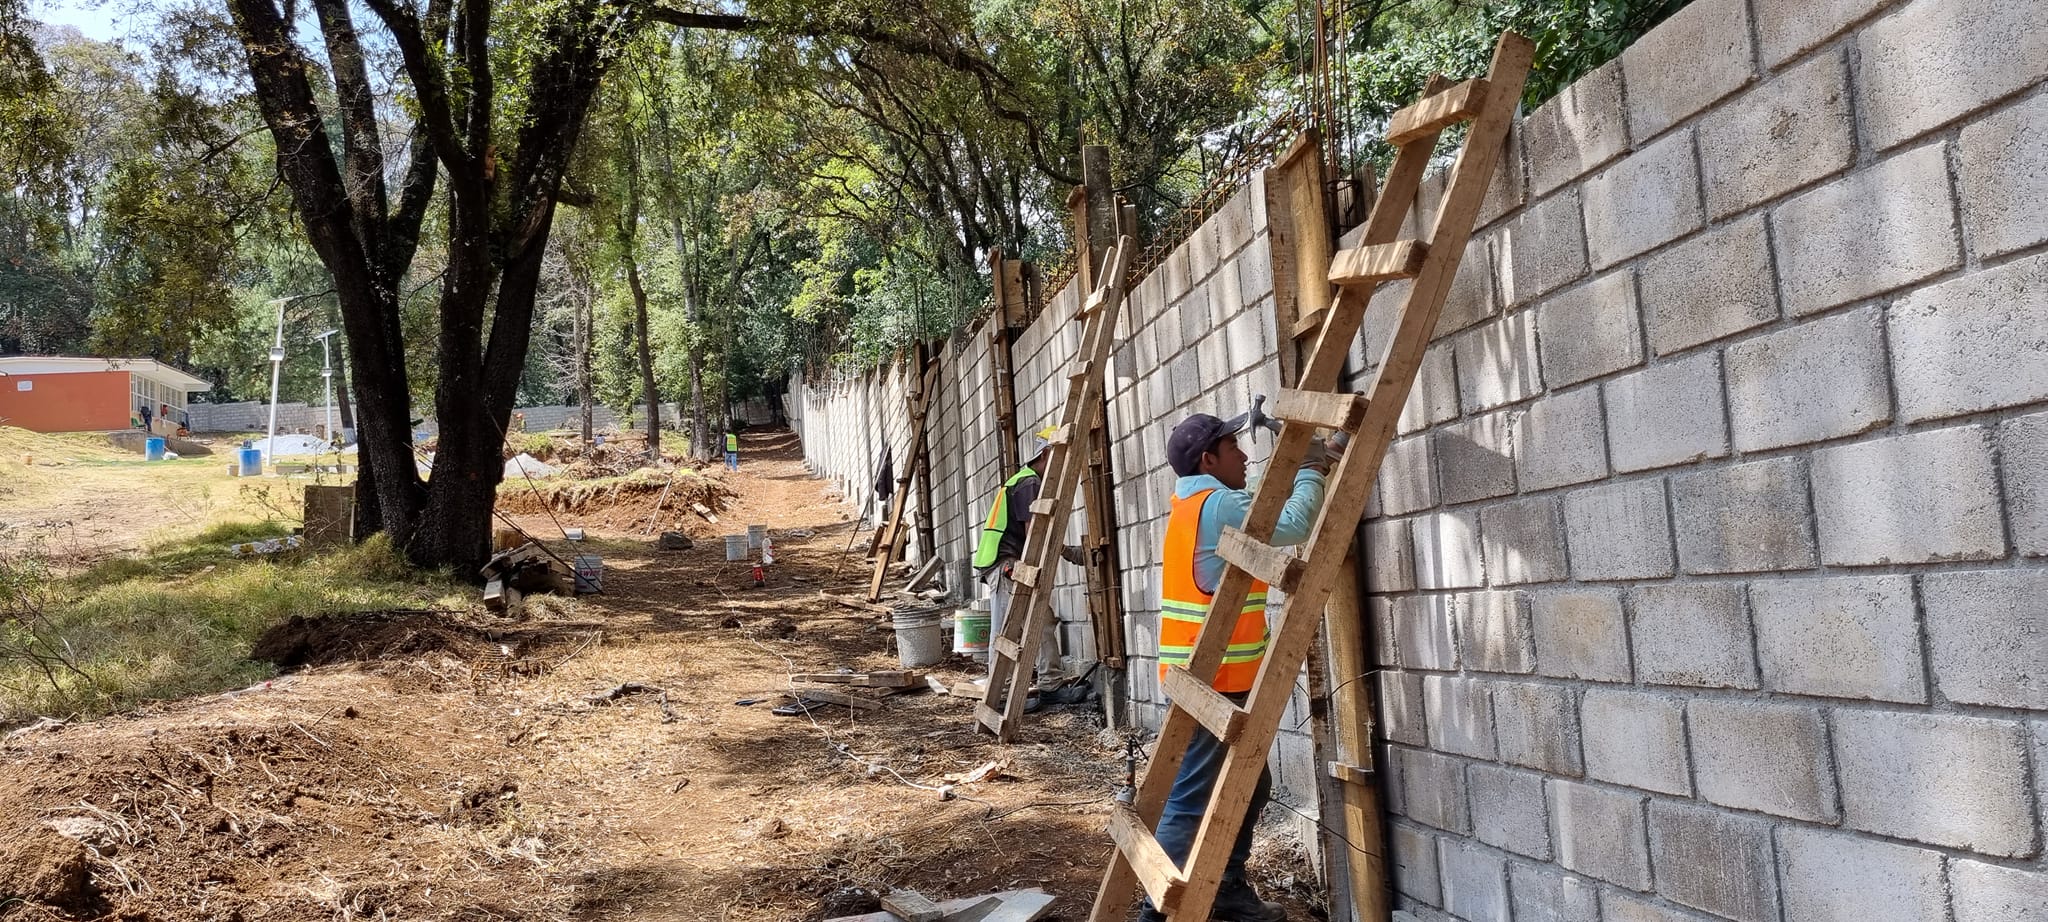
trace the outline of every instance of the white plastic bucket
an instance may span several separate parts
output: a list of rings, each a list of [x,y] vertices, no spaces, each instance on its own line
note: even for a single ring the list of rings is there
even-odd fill
[[[740,534],[724,535],[726,556],[727,561],[742,561],[747,559],[748,548],[746,535]]]
[[[893,618],[900,664],[905,668],[920,668],[938,663],[946,657],[946,645],[941,631],[942,609],[928,608],[895,612]]]
[[[601,555],[578,555],[574,558],[575,592],[581,594],[601,592],[601,585],[603,568]]]
[[[748,549],[760,549],[767,535],[767,527],[763,525],[748,525],[746,537]]]

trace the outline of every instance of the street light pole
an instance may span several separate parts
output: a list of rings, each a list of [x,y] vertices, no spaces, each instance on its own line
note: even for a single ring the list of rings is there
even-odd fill
[[[284,355],[282,332],[284,316],[284,306],[292,297],[273,299],[272,303],[277,304],[276,321],[276,332],[273,346],[269,354],[273,367],[271,387],[268,432],[265,445],[265,451],[272,474],[276,472],[276,452],[275,439],[281,368]]]
[[[329,443],[333,443],[335,434],[334,425],[333,369],[331,363],[330,338],[340,331],[337,329],[331,329],[315,337],[323,344],[323,367],[322,374],[325,391],[325,433]]]

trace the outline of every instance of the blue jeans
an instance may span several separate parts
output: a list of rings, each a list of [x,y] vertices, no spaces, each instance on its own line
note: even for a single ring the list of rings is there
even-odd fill
[[[734,451],[727,451],[725,455],[727,468],[735,471],[739,469],[738,453]]]
[[[1205,729],[1196,726],[1154,835],[1165,853],[1178,866],[1184,866],[1209,804],[1212,790],[1228,758],[1229,750]],[[1245,883],[1245,866],[1253,843],[1253,827],[1270,797],[1271,787],[1270,771],[1262,768],[1261,775],[1252,795],[1247,814],[1234,843],[1223,878],[1224,889]],[[1242,705],[1244,694],[1232,694],[1227,696]]]

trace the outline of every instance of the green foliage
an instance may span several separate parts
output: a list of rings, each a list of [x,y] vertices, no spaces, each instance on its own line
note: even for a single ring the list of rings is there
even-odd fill
[[[138,558],[115,558],[69,578],[55,574],[42,554],[0,556],[0,727],[42,715],[100,715],[146,701],[238,687],[271,675],[274,667],[246,659],[252,643],[265,630],[291,617],[465,603],[463,590],[446,575],[414,571],[381,535],[354,547],[321,555],[289,554],[276,559],[238,560],[226,553],[228,544],[283,534],[278,524],[236,523],[163,545]]]

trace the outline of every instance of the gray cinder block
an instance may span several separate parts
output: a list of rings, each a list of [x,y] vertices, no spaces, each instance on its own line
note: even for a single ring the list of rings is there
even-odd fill
[[[1691,583],[1638,587],[1630,590],[1631,634],[1639,681],[1650,684],[1685,685],[1713,687],[1757,688],[1758,682],[1741,586],[1728,583]]]
[[[1834,823],[1838,819],[1836,792],[1827,740],[1819,709],[1803,705],[1708,699],[1697,699],[1688,706],[1693,760],[1701,798],[1716,804],[1801,819]]]
[[[1524,683],[1501,683],[1494,686],[1494,714],[1499,754],[1502,761],[1565,776],[1579,776],[1582,772],[1578,715],[1570,689],[1560,685]]]
[[[1551,854],[1542,774],[1476,763],[1468,768],[1474,830],[1477,838],[1486,844],[1541,860],[1548,860]]]
[[[1918,432],[1825,449],[1814,453],[1813,488],[1823,562],[1832,565],[1866,565],[2002,558],[2007,549],[1988,429],[1980,425]]]
[[[1734,442],[1738,450],[1751,451],[1806,443],[1860,433],[1883,426],[1891,420],[1889,378],[1883,343],[1883,317],[1873,306],[1772,332],[1727,348],[1726,375]]]
[[[1429,733],[1431,749],[1486,759],[1494,758],[1496,750],[1492,709],[1487,684],[1479,680],[1449,676],[1431,675],[1423,677],[1425,707],[1429,718]]]
[[[1719,355],[1705,353],[1626,374],[1603,384],[1610,451],[1615,469],[1622,472],[1644,470],[1724,456],[1728,453],[1728,431],[1724,414]]]
[[[1639,891],[1650,889],[1650,866],[1641,796],[1576,782],[1554,780],[1546,785],[1558,863],[1570,870]]]
[[[1954,268],[1961,259],[1942,143],[1935,143],[1902,153],[1807,192],[1777,206],[1771,216],[1785,308],[1796,317],[1878,294]]]
[[[2040,851],[2034,820],[2034,793],[2027,788],[2025,733],[2020,723],[1983,718],[1842,709],[1833,714],[1834,738],[1846,827],[2001,857],[2030,857]]]
[[[1531,600],[1531,618],[1538,673],[1548,676],[1607,682],[1629,682],[1631,671],[1625,619],[1618,590],[1596,587],[1577,587],[1536,593]]]
[[[1584,489],[1567,494],[1564,503],[1567,539],[1575,578],[1590,581],[1644,579],[1673,576],[1674,565],[1662,479],[1651,479]]]
[[[2048,710],[2048,568],[1928,574],[1921,581],[1935,683],[1944,698],[1963,703]]]
[[[1581,698],[1581,724],[1587,777],[1663,793],[1686,796],[1692,792],[1681,703],[1677,699],[1641,691],[1598,688],[1585,691]]]
[[[2048,197],[2048,96],[2037,94],[1962,128],[1959,141],[1960,185],[1965,226],[1980,259],[2017,251],[2048,239],[2048,211],[2037,206]]]
[[[1648,809],[1651,851],[1658,893],[1676,902],[1741,922],[1764,922],[1777,919],[1776,880],[1769,823],[1709,808],[1654,800]]]
[[[1655,142],[1587,179],[1582,185],[1588,249],[1593,268],[1603,269],[1698,230],[1704,219],[1697,196],[1688,192],[1700,184],[1691,131],[1677,132]]]
[[[1950,0],[1940,3],[1914,3],[1865,27],[1857,36],[1857,103],[1869,142],[1880,151],[1901,144],[2048,75],[2048,30],[2040,29],[2039,8],[2030,3],[2010,0]]]
[[[1810,510],[1808,506],[1806,464],[1801,458],[1781,458],[1711,469],[1673,477],[1671,490],[1676,517],[1679,561],[1687,573],[1731,573],[1803,569],[1815,566],[1816,554]]]
[[[1835,578],[1761,581],[1751,584],[1749,594],[1766,688],[1798,694],[1906,702],[1925,702],[1925,678],[1910,576],[1859,576]]]
[[[1709,215],[1717,220],[1848,168],[1855,160],[1854,124],[1843,54],[1829,52],[1778,75],[1703,118],[1698,129],[1704,194]]]
[[[1788,825],[1777,831],[1785,916],[1803,922],[1870,922],[1944,919],[1946,912],[1941,855],[1937,852],[1820,830]]]
[[[1683,8],[1623,52],[1620,59],[1628,91],[1630,134],[1639,141],[1650,138],[1696,113],[1750,82],[1754,68],[1747,4],[1738,0],[1699,0]]]
[[[1901,419],[1920,421],[2034,402],[2048,396],[2048,313],[2041,309],[2043,291],[2048,291],[2048,255],[2038,254],[1900,296],[1888,315],[1893,371]]]

